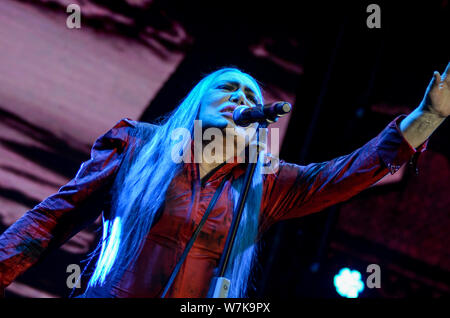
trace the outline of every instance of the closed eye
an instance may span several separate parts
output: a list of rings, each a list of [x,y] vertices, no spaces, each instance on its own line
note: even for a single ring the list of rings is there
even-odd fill
[[[219,89],[222,89],[228,91],[233,91],[237,89],[237,87],[231,84],[222,84],[216,87]],[[249,100],[256,105],[258,104],[258,101],[256,97],[252,94],[246,94],[247,99]]]
[[[236,88],[232,86],[227,84],[222,85],[218,86],[219,89],[223,89],[231,91],[235,89]]]
[[[251,96],[247,96],[248,99],[252,101],[255,105],[258,103],[258,99],[257,101],[256,97],[249,95]]]

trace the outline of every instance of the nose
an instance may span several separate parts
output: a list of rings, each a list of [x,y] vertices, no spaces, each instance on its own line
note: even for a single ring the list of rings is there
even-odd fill
[[[238,90],[232,93],[229,99],[229,101],[230,101],[236,104],[240,105],[244,105],[245,103],[245,94],[240,90]]]

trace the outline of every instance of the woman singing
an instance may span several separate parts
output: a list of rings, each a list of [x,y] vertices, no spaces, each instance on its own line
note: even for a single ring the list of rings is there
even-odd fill
[[[124,118],[96,140],[91,151],[91,158],[83,163],[73,179],[25,214],[0,236],[0,290],[4,290],[15,278],[37,262],[43,253],[58,247],[102,214],[103,222],[103,236],[94,254],[99,257],[83,297],[207,297],[223,253],[248,165],[250,150],[258,145],[255,123],[245,128],[237,126],[232,117],[233,110],[239,106],[254,107],[263,103],[261,91],[255,79],[235,68],[223,68],[203,78],[172,113],[156,125]],[[228,297],[245,297],[251,282],[252,269],[258,252],[257,244],[262,234],[278,221],[301,217],[349,199],[390,173],[395,173],[403,163],[416,162],[419,154],[425,150],[428,138],[450,113],[450,63],[442,76],[436,71],[427,89],[423,100],[415,110],[408,115],[401,115],[391,121],[376,137],[351,153],[326,162],[314,163],[304,166],[279,161],[277,168],[267,169],[268,160],[259,155],[224,276],[231,281]],[[210,150],[211,141],[204,137],[209,129],[216,133],[231,130],[236,134],[232,139],[223,138],[221,142],[228,151]],[[194,137],[197,120],[202,121],[201,139],[191,138],[184,139],[174,138],[181,129]],[[180,149],[185,159],[189,153],[199,160],[174,160]],[[185,250],[200,223],[201,227],[190,249]],[[243,141],[246,150],[240,153],[239,146]]]

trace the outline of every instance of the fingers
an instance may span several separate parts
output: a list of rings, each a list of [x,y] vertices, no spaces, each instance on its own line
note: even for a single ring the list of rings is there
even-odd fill
[[[440,76],[439,72],[435,71],[433,75],[433,77],[432,81],[435,82],[432,84],[436,83],[439,84],[441,81],[441,74]]]
[[[439,72],[435,71],[434,70],[433,76],[427,88],[427,92],[431,90],[437,83],[437,86],[440,82],[441,77],[440,76]]]
[[[446,82],[448,83],[446,84],[450,84],[450,61],[447,65],[447,66],[445,70],[442,74],[442,80]]]

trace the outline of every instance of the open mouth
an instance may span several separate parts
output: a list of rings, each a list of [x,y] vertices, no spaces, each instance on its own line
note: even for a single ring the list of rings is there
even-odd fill
[[[238,106],[233,104],[234,105],[229,105],[223,108],[220,112],[224,112],[233,113],[234,111]]]
[[[222,116],[226,117],[233,118],[233,113],[231,112],[221,112]]]
[[[223,108],[220,112],[224,117],[226,117],[233,118],[233,114],[234,110],[239,106],[232,104],[234,105],[229,105]]]

